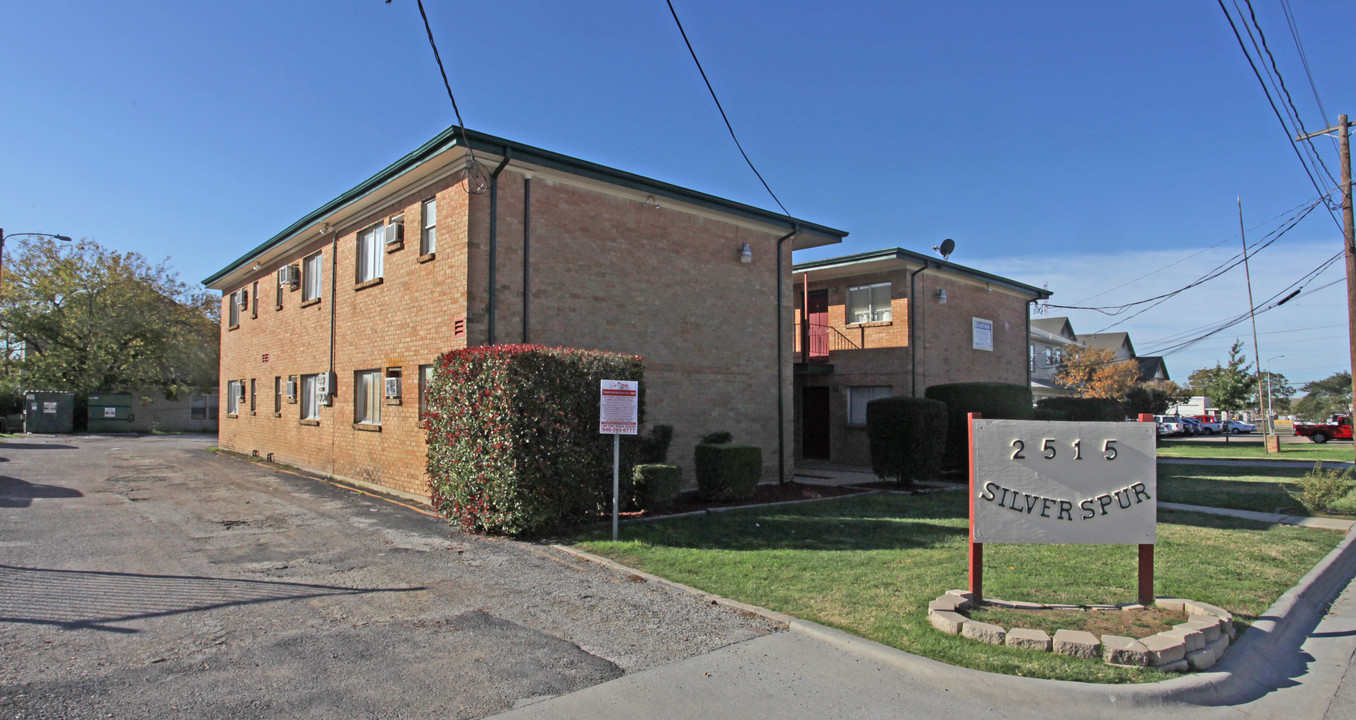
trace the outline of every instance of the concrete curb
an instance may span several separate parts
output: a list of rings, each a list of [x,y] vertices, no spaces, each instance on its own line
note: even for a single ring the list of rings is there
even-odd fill
[[[1131,685],[1109,685],[1010,676],[955,666],[899,650],[843,631],[767,609],[734,601],[650,574],[580,550],[560,545],[550,545],[555,549],[739,611],[755,613],[798,634],[808,636],[856,656],[894,668],[940,688],[961,687],[965,693],[1005,709],[1021,709],[1038,713],[1056,696],[1066,705],[1085,706],[1094,717],[1115,708],[1138,709],[1170,706],[1228,706],[1252,701],[1290,682],[1295,673],[1277,658],[1297,657],[1299,648],[1333,601],[1356,574],[1356,533],[1350,533],[1246,630],[1222,660],[1211,671],[1150,683]]]

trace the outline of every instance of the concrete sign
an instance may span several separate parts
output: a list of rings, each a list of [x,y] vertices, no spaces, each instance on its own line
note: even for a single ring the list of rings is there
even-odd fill
[[[600,422],[600,434],[622,434],[635,435],[638,431],[638,381],[601,380]]]
[[[1152,544],[1156,541],[1156,490],[1155,423],[1058,422],[976,419],[973,434],[974,491],[971,503],[975,543],[1057,543]]]

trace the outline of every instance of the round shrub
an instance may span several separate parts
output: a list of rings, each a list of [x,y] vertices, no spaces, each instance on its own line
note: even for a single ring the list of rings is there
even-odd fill
[[[699,492],[704,499],[719,502],[752,498],[761,476],[762,467],[761,447],[746,445],[702,443],[696,446],[694,453],[694,465]]]
[[[633,470],[634,505],[641,510],[659,510],[671,507],[681,490],[682,482],[681,469],[677,466],[661,464],[638,464]]]
[[[948,414],[946,448],[943,462],[946,469],[962,469],[968,466],[968,451],[969,433],[966,419],[968,413],[981,413],[984,418],[1030,420],[1033,416],[1032,394],[1029,386],[994,382],[973,382],[934,385],[926,389],[924,397],[945,403]]]
[[[947,407],[940,401],[922,398],[900,397],[889,397],[870,401],[866,407],[867,430],[873,472],[879,477],[893,479],[904,486],[918,480],[934,478],[940,471],[947,434]]]

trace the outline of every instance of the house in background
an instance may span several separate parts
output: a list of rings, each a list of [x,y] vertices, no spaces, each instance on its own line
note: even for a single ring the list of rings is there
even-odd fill
[[[1035,402],[1051,397],[1067,397],[1076,395],[1074,391],[1056,382],[1056,378],[1071,347],[1079,345],[1079,339],[1067,317],[1032,318],[1029,342],[1029,363],[1031,375],[1030,384]]]
[[[729,430],[738,442],[763,448],[764,480],[792,476],[792,251],[840,242],[844,232],[493,136],[452,128],[302,218],[203,281],[222,293],[220,446],[415,498],[427,498],[422,394],[440,354],[455,348],[505,343],[565,346],[644,356],[648,425],[669,424],[676,429],[669,457],[692,483],[691,449],[703,434]]]
[[[897,247],[891,249],[797,264],[793,270],[798,320],[795,342],[795,416],[798,459],[827,461],[847,465],[870,465],[864,408],[870,400],[894,395],[921,396],[930,385],[956,382],[989,381],[1028,384],[1029,303],[1049,297],[1050,291]]]

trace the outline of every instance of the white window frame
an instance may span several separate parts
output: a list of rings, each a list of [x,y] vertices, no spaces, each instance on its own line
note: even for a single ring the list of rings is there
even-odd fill
[[[317,388],[319,374],[302,374],[300,380],[300,393],[301,397],[300,408],[300,420],[319,421],[319,409],[322,403]]]
[[[356,282],[360,284],[382,278],[384,270],[385,247],[384,238],[384,227],[380,222],[358,232],[356,243]]]
[[[887,322],[892,320],[891,297],[891,283],[885,282],[848,288],[846,307],[846,319],[849,324],[856,324],[874,322]]]
[[[240,322],[240,295],[238,291],[230,293],[228,304],[228,326],[233,327],[238,326]]]
[[[241,395],[243,388],[243,381],[239,380],[229,380],[227,387],[227,415],[239,415]]]
[[[436,253],[436,222],[437,200],[436,196],[425,200],[421,203],[421,222],[420,255],[426,255]]]
[[[302,274],[303,302],[320,299],[323,294],[323,270],[322,253],[318,252],[305,258],[302,263]]]
[[[381,410],[384,394],[384,383],[382,369],[374,369],[355,371],[354,376],[354,423],[368,425],[381,425]]]
[[[867,424],[866,415],[866,405],[872,400],[893,396],[892,386],[886,385],[882,386],[850,386],[846,388],[847,406],[847,425],[863,426]]]

